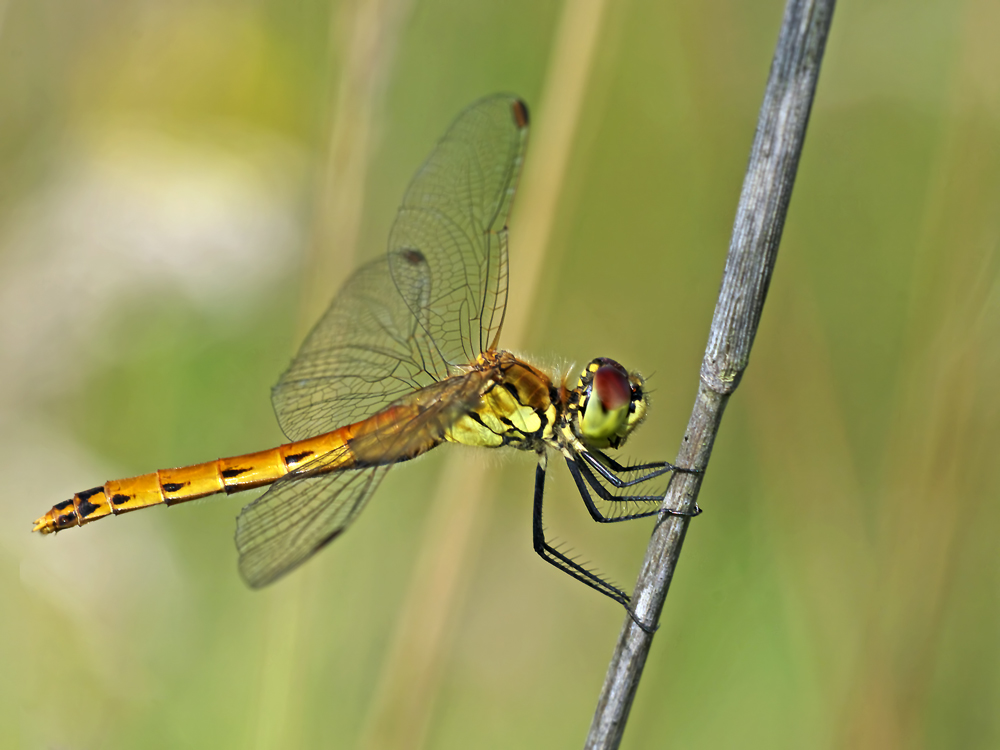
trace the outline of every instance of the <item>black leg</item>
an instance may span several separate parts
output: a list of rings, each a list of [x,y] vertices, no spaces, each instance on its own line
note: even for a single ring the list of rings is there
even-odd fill
[[[647,463],[628,466],[620,464],[602,451],[594,450],[592,453],[599,457],[610,469],[616,472],[630,472],[664,468],[667,471],[693,471],[691,470],[684,470],[665,461]],[[590,457],[592,452],[584,452]]]
[[[607,489],[600,485],[592,473],[588,469],[572,459],[566,458],[567,465],[576,484],[579,492],[592,518],[599,523],[611,523],[658,515],[659,510],[657,509],[616,517],[604,515],[597,507],[592,498],[588,486],[588,482],[595,488],[601,498],[608,501],[609,497],[615,501],[626,502],[630,500],[638,502],[648,502],[661,500],[660,496],[638,496],[630,498],[616,497],[610,494]]]
[[[567,465],[576,483],[581,496],[588,510],[595,521],[602,523],[611,523],[632,520],[659,515],[661,511],[659,507],[652,510],[618,516],[606,516],[597,507],[592,498],[587,485],[591,487],[601,500],[613,503],[626,503],[633,502],[637,503],[662,502],[662,495],[616,495],[602,485],[586,465],[567,457]],[[699,515],[702,511],[697,507],[691,512],[683,512],[667,509],[662,511],[668,515],[692,517]],[[647,478],[652,478],[660,474],[655,474]]]
[[[632,467],[624,467],[618,464],[601,452],[595,451],[596,455],[586,451],[581,451],[576,454],[581,458],[602,476],[607,481],[615,487],[620,489],[642,483],[677,469],[672,465],[665,462],[653,464],[645,464]],[[622,479],[612,472],[628,473],[646,471],[647,473],[628,481]]]
[[[583,583],[625,606],[636,622],[645,630],[645,626],[638,622],[628,605],[630,597],[623,591],[613,586],[575,561],[549,545],[545,539],[542,517],[545,475],[547,460],[546,455],[541,453],[536,471],[533,510],[533,546],[536,553],[546,561]]]
[[[595,451],[580,451],[577,455],[581,457],[610,483],[617,488],[622,488],[644,482],[671,471],[679,473],[701,473],[700,470],[682,468],[666,462],[657,462],[627,466],[622,465],[603,452]],[[627,481],[623,480],[614,473],[626,473],[648,472],[643,475]]]

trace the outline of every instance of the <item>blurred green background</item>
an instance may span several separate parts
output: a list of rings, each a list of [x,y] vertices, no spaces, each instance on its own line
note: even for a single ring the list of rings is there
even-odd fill
[[[4,521],[0,527],[0,746],[36,748],[296,748],[378,746],[386,709],[413,748],[580,747],[623,616],[620,608],[537,559],[530,546],[531,457],[461,456],[497,486],[476,523],[431,677],[392,673],[390,654],[420,548],[450,545],[429,509],[451,448],[394,471],[352,531],[299,572],[261,593],[247,590],[236,573],[232,520],[249,498],[237,496],[129,515],[46,539],[29,533],[31,521],[55,503],[104,480],[268,447],[282,441],[267,396],[310,323],[358,259],[379,254],[408,179],[455,115],[472,100],[501,89],[530,102],[536,133],[560,115],[560,65],[583,81],[584,93],[543,253],[530,252],[524,192],[511,224],[511,273],[538,261],[542,279],[533,295],[511,288],[511,305],[531,311],[524,339],[507,343],[561,369],[603,354],[644,372],[653,391],[652,413],[626,453],[649,460],[674,456],[686,423],[782,8],[781,2],[608,3],[584,69],[571,58],[577,17],[601,12],[597,3],[415,1],[411,4],[210,0],[170,2],[8,0],[0,5],[0,451]],[[1000,746],[1000,472],[1000,66],[1000,6],[990,0],[875,1],[838,6],[778,263],[750,366],[728,408],[700,500],[707,512],[692,525],[625,737],[627,748],[963,748]],[[600,527],[592,523],[559,465],[549,483],[551,532],[619,583],[634,580],[651,526]],[[392,712],[392,682],[425,702],[417,718]],[[325,207],[334,200],[355,227],[342,248]]]

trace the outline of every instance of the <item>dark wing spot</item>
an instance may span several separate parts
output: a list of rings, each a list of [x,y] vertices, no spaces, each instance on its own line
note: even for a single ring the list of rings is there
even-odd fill
[[[286,466],[295,463],[299,463],[309,456],[313,455],[313,451],[304,451],[301,453],[288,455],[284,459]]]
[[[119,493],[114,495],[111,499],[112,504],[116,505],[120,505],[125,503],[132,499],[133,496]]]
[[[190,483],[186,482],[184,483],[167,483],[162,485],[163,491],[170,493],[175,493],[177,492]]]
[[[251,471],[251,468],[235,468],[231,469],[227,469],[222,471],[222,476],[225,478],[233,478],[237,477],[246,472]]]
[[[91,514],[99,508],[99,506],[90,502],[87,500],[83,500],[79,505],[77,511],[82,518],[85,518]]]
[[[517,99],[511,104],[513,118],[518,128],[522,129],[528,126],[529,122],[529,114],[527,104],[519,99]]]
[[[343,528],[336,530],[318,544],[316,548],[317,550],[321,549],[329,544],[342,534],[344,530]]]
[[[59,503],[55,505],[53,509],[59,511],[64,510],[68,507],[72,506],[74,500],[70,499]]]
[[[104,488],[103,486],[99,486],[79,493],[78,492],[76,496],[79,500],[83,501],[87,500],[92,497],[96,494],[103,492]]]
[[[413,248],[405,248],[400,251],[400,255],[408,262],[413,265],[417,265],[426,262],[426,258],[422,252]]]

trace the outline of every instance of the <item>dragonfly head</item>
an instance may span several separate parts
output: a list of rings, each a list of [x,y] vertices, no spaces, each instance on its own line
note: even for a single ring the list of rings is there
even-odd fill
[[[596,449],[605,448],[618,448],[645,416],[647,403],[643,388],[643,378],[637,373],[629,373],[620,363],[608,358],[597,358],[589,363],[582,374],[576,388],[570,393],[570,403],[577,406],[571,413],[572,426],[577,435],[589,446]]]

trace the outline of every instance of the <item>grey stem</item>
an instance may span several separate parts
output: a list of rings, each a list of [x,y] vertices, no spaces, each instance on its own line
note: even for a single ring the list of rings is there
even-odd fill
[[[788,0],[768,80],[735,220],[724,274],[701,369],[699,389],[677,460],[679,466],[706,469],[725,406],[746,368],[775,262],[836,0]],[[618,748],[653,637],[627,617],[612,656],[585,748]],[[654,530],[633,596],[634,611],[638,621],[657,624],[690,520],[684,517],[665,516]],[[678,473],[670,485],[662,507],[689,511],[694,508],[704,474]]]

